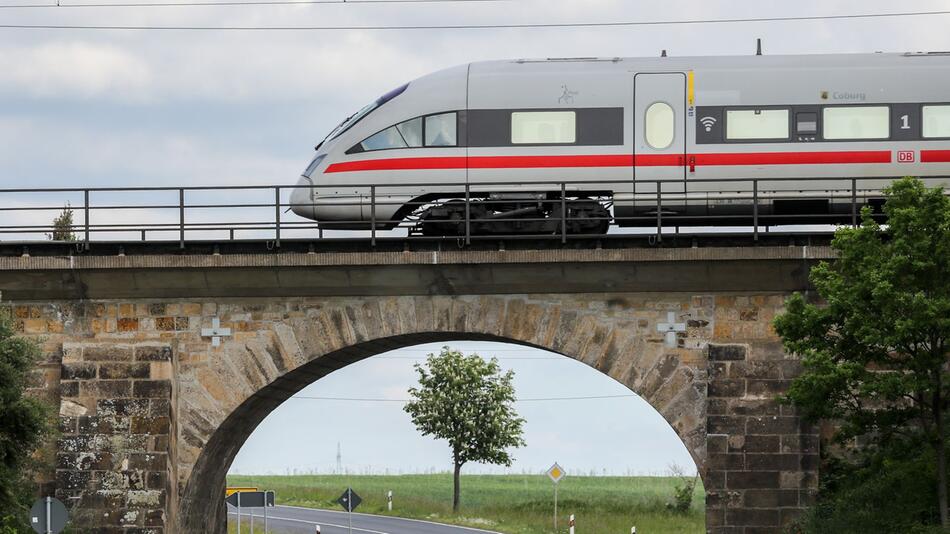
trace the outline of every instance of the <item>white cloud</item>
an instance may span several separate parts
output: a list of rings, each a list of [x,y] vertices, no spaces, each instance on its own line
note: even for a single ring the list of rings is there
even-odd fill
[[[129,94],[138,94],[152,83],[153,77],[150,66],[134,54],[118,46],[97,44],[78,41],[44,43],[33,46],[18,46],[6,47],[0,54],[0,88],[16,93],[48,98],[124,97]]]
[[[64,186],[62,180],[75,180],[75,176],[83,176],[83,184],[72,182],[72,186],[102,186],[123,175],[126,181],[115,185],[177,185],[286,183],[294,178],[300,167],[307,163],[300,158],[285,159],[273,155],[263,148],[259,152],[223,145],[212,137],[206,138],[182,133],[151,130],[146,125],[126,131],[105,131],[88,128],[78,124],[63,124],[51,119],[42,120],[0,119],[0,167],[12,168],[25,159],[36,159],[45,169],[54,168],[65,171],[46,177],[43,182],[22,180],[38,187],[54,182]]]

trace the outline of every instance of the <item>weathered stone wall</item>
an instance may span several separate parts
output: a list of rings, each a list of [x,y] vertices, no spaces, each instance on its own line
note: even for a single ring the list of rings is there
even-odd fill
[[[707,393],[707,475],[704,480],[707,493],[707,531],[715,534],[738,533],[746,534],[779,532],[801,514],[804,508],[813,503],[818,481],[818,430],[803,422],[792,407],[779,404],[775,399],[787,390],[791,380],[801,373],[801,362],[786,355],[769,323],[784,305],[781,297],[741,297],[717,297],[716,339],[722,344],[710,344],[708,351],[709,379]]]
[[[166,523],[165,511],[169,496],[170,459],[172,350],[169,345],[158,343],[136,343],[132,344],[73,342],[63,344],[60,416],[62,436],[58,444],[56,478],[59,485],[57,495],[68,503],[77,524],[95,526],[98,532],[150,531],[161,532]]]
[[[42,338],[50,359],[47,389],[59,391],[63,436],[58,446],[57,493],[69,503],[79,524],[101,532],[223,532],[223,477],[247,436],[274,407],[314,380],[358,360],[399,347],[428,342],[468,339],[507,341],[536,346],[575,358],[627,385],[655,407],[681,437],[699,467],[708,491],[708,529],[715,533],[780,532],[779,525],[797,513],[815,486],[813,437],[788,410],[771,399],[797,371],[797,363],[784,357],[768,324],[783,302],[783,295],[715,295],[618,293],[558,295],[275,298],[72,302],[13,305],[22,332]],[[216,318],[231,332],[217,348],[200,332]],[[659,325],[670,321],[686,326],[669,344]]]

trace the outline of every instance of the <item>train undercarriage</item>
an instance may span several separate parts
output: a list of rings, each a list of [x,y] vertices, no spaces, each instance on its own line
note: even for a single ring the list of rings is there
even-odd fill
[[[542,194],[520,195],[493,194],[483,198],[474,198],[467,202],[463,199],[455,199],[439,204],[423,207],[413,215],[417,222],[415,231],[428,236],[473,235],[537,235],[558,233],[598,235],[607,233],[612,219],[608,201],[587,197],[566,198],[562,199]]]

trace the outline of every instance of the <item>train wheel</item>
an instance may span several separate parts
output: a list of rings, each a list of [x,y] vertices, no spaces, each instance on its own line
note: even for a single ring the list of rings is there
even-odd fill
[[[567,233],[574,235],[604,235],[609,231],[610,219],[610,213],[600,202],[587,198],[582,198],[575,200],[568,200],[567,205]],[[555,233],[561,233],[561,208],[558,203],[552,211],[550,218],[554,223]]]
[[[454,236],[465,235],[466,231],[465,223],[466,215],[465,201],[461,200],[451,200],[441,205],[430,208],[420,217],[421,233],[427,236]],[[486,213],[485,206],[477,202],[472,202],[469,207],[470,232],[475,234],[476,220],[484,217]]]

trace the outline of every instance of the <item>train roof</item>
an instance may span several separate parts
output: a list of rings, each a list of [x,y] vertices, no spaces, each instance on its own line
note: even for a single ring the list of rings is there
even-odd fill
[[[908,52],[901,53],[778,55],[652,57],[600,57],[516,59],[477,62],[470,64],[473,72],[501,71],[514,72],[525,69],[552,70],[586,70],[633,71],[667,69],[680,70],[701,69],[808,68],[917,67],[950,66],[950,52]]]

